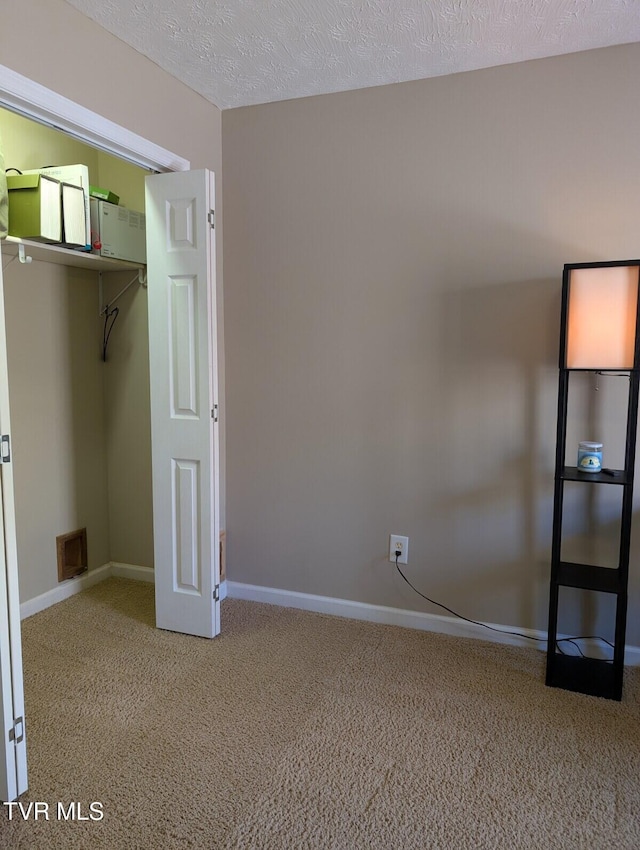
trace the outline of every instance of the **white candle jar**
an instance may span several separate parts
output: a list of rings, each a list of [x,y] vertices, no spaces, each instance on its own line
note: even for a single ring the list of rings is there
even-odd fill
[[[578,456],[577,465],[579,470],[583,472],[596,473],[601,471],[602,467],[602,452],[603,444],[598,442],[584,441],[580,441],[578,448]]]

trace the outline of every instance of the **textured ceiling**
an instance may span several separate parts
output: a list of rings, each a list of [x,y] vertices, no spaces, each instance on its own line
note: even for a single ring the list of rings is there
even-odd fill
[[[70,4],[222,109],[424,78],[640,40],[640,0],[67,0]]]

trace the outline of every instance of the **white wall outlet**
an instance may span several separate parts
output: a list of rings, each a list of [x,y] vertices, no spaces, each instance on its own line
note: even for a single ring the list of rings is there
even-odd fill
[[[408,546],[409,538],[405,536],[390,535],[389,559],[392,563],[396,564],[396,552],[401,552],[397,559],[398,564],[408,564]]]

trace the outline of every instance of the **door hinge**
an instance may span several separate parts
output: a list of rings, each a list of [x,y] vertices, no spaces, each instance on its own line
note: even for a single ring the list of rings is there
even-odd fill
[[[19,716],[14,722],[13,728],[9,730],[9,740],[14,742],[16,745],[20,743],[24,740],[24,721],[22,716]],[[18,727],[20,727],[20,730],[18,734]]]
[[[9,463],[11,458],[10,445],[10,435],[0,435],[0,464]]]
[[[214,407],[211,411],[211,417],[215,424],[216,423],[218,422],[218,405],[214,403]]]
[[[214,210],[210,210],[208,214],[208,221],[210,225],[211,229],[215,229],[215,212]]]
[[[218,600],[219,602],[219,585],[214,586],[213,595],[213,600],[217,602]]]

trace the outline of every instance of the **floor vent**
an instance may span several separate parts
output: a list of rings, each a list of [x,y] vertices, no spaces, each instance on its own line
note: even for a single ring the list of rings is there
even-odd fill
[[[60,582],[79,575],[88,570],[87,546],[87,536],[86,527],[77,531],[58,536],[56,540],[57,551],[58,581]]]

